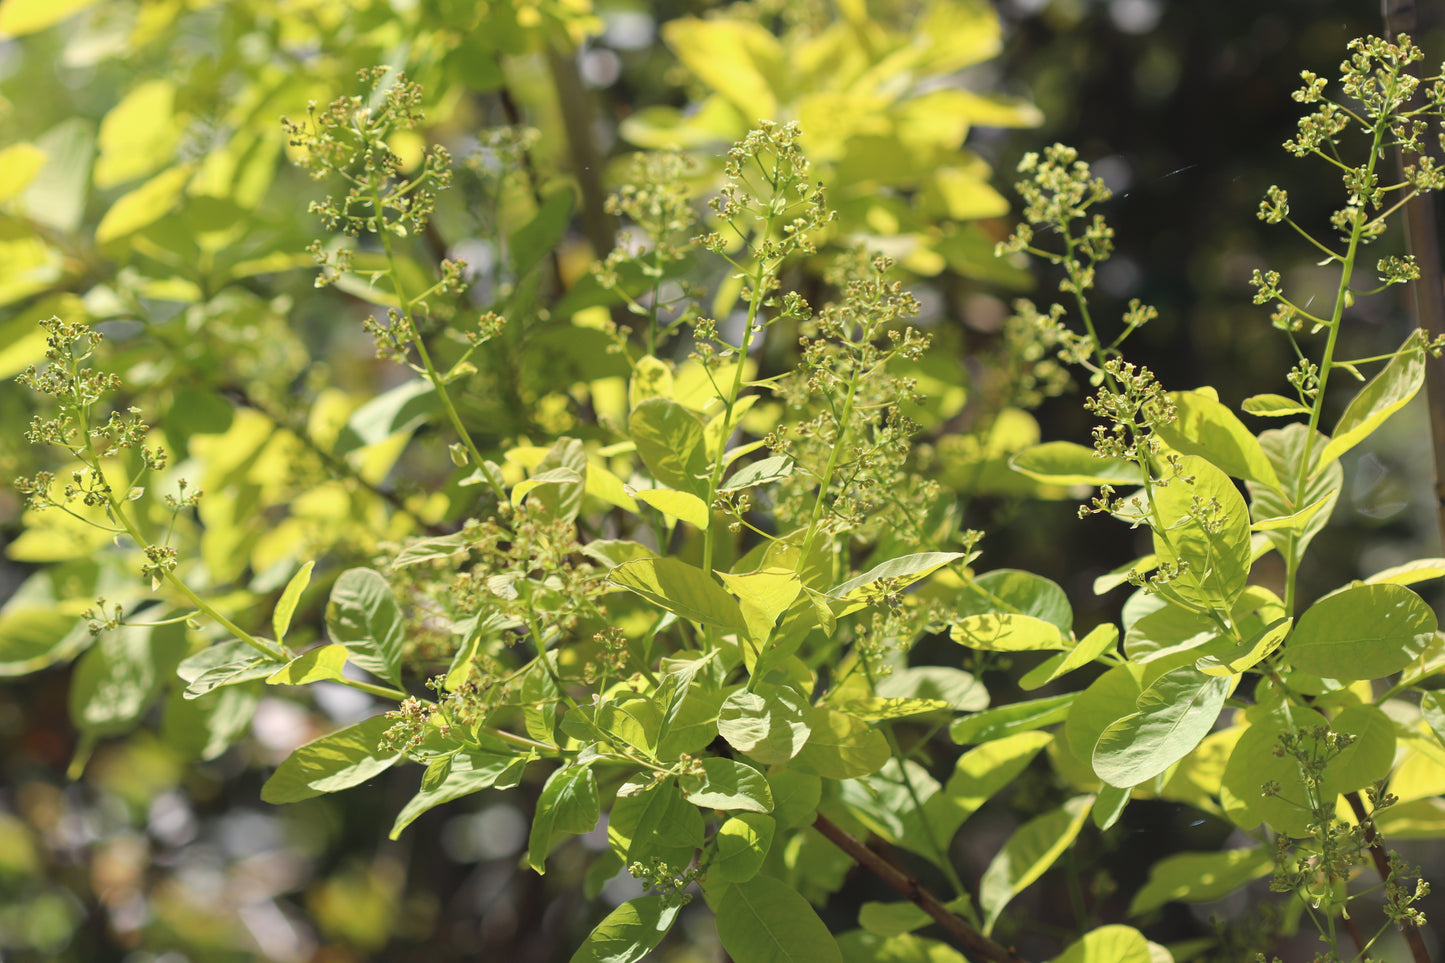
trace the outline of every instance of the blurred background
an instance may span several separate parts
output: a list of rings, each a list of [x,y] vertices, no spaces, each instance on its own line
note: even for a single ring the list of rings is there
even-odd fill
[[[598,836],[559,851],[546,878],[517,869],[531,815],[517,793],[484,793],[427,813],[394,843],[385,830],[415,788],[416,770],[394,769],[362,789],[275,809],[258,801],[266,771],[299,742],[368,713],[367,699],[339,689],[309,703],[268,696],[255,707],[248,739],[206,763],[189,762],[148,729],[101,744],[79,782],[65,776],[77,745],[66,707],[70,667],[60,665],[0,686],[0,961],[151,962],[274,960],[278,963],[449,960],[563,961],[609,905],[634,894],[614,879],[593,902],[582,893],[589,853],[606,847]],[[1031,100],[1043,118],[1034,129],[972,128],[967,145],[993,165],[993,185],[1014,203],[1011,172],[1021,154],[1058,141],[1075,145],[1116,193],[1103,210],[1117,233],[1118,253],[1099,278],[1098,316],[1110,318],[1135,296],[1158,307],[1161,317],[1132,338],[1128,352],[1174,390],[1213,384],[1228,405],[1261,391],[1283,392],[1292,355],[1246,284],[1252,269],[1274,268],[1303,291],[1316,260],[1292,232],[1253,217],[1266,186],[1287,186],[1295,211],[1323,226],[1339,185],[1328,168],[1290,159],[1278,145],[1292,134],[1299,107],[1288,98],[1304,67],[1329,76],[1350,39],[1381,30],[1375,2],[1094,0],[1002,0],[1003,53],[968,70],[967,84]],[[175,68],[203,80],[216,36],[240,58],[285,48],[303,73],[346,44],[352,62],[326,66],[333,78],[397,51],[386,4],[296,3],[307,14],[285,23],[258,1],[244,14],[179,3],[104,3],[46,30],[0,43],[0,143],[37,136],[64,117],[101,119],[136,76],[167,71],[125,51],[160,7],[188,8],[174,29]],[[1400,561],[1442,554],[1431,508],[1427,424],[1417,402],[1388,426],[1379,444],[1345,459],[1346,491],[1303,579],[1305,599]],[[1146,550],[1138,535],[1106,519],[1077,520],[1074,499],[1043,501],[994,495],[971,500],[964,524],[987,531],[981,568],[1023,567],[1059,581],[1075,601],[1079,629],[1116,616],[1124,591],[1094,597],[1093,579]],[[578,95],[597,102],[596,145],[603,159],[629,150],[617,125],[648,106],[686,106],[697,93],[658,34],[674,17],[707,15],[715,4],[595,2],[604,29],[577,54]],[[1017,911],[1036,913],[1042,929],[1066,927],[1083,896],[1103,918],[1119,919],[1148,867],[1136,855],[1232,846],[1230,826],[1174,804],[1131,805],[1121,832],[1079,843],[1066,877],[1046,880]],[[278,308],[290,291],[299,302],[312,277],[306,269],[265,281],[244,345],[268,344],[257,370],[276,383],[305,375],[307,356],[325,359],[333,378],[359,385],[377,379],[360,329]],[[991,350],[1014,296],[1052,297],[1049,282],[1027,293],[947,270],[916,282],[969,350]],[[1201,959],[1244,960],[1260,902],[1243,896],[1213,906],[1167,908],[1145,922],[1145,933],[1165,944],[1218,936],[1226,942]],[[1356,304],[1341,353],[1362,357],[1394,350],[1411,324],[1391,292]],[[983,811],[954,844],[963,879],[975,879],[1013,824],[1004,807]],[[672,963],[720,959],[708,913],[695,906],[656,957]],[[1076,387],[1035,412],[1044,439],[1086,440],[1090,424]],[[77,290],[24,294],[0,306],[0,333],[62,310]],[[859,903],[885,894],[856,875],[822,912],[835,928],[851,927]],[[479,107],[493,122],[538,121],[523,79],[518,104]],[[759,2],[769,17],[832,17],[829,3]],[[12,443],[30,403],[7,383],[0,410]],[[19,539],[21,503],[0,490],[0,544]],[[0,600],[12,593],[36,565],[0,558]],[[1428,876],[1445,880],[1445,853],[1415,847]],[[1286,961],[1310,959],[1315,945],[1308,939],[1275,948]],[[5,476],[30,468],[22,449],[0,451]],[[1424,34],[1428,65],[1445,58],[1445,36]],[[1030,773],[1013,792],[1046,794],[1046,773]],[[304,176],[281,165],[286,198],[304,190]],[[2,258],[18,236],[0,222]],[[893,0],[892,13],[906,19],[910,4]],[[1424,908],[1445,913],[1439,896]]]

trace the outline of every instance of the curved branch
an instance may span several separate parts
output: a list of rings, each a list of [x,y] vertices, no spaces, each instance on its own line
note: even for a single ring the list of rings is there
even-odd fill
[[[1000,963],[1028,963],[1012,949],[999,944],[975,929],[964,919],[950,911],[922,884],[883,859],[820,812],[812,826],[862,866],[925,912],[947,931],[959,945],[975,958]]]

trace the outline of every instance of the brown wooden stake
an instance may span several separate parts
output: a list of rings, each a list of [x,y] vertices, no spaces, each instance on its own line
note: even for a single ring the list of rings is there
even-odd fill
[[[1432,339],[1445,335],[1445,273],[1442,268],[1434,194],[1419,194],[1408,201],[1403,209],[1408,247],[1422,275],[1410,288],[1416,320]],[[1445,359],[1427,356],[1425,382],[1432,441],[1437,522],[1443,545],[1445,541]],[[1417,3],[1413,0],[1381,0],[1386,37],[1393,42],[1398,35],[1441,23],[1440,3]],[[1397,166],[1403,176],[1404,158],[1397,150]]]

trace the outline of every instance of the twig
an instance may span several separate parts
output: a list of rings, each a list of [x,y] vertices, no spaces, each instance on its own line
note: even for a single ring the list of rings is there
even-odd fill
[[[1345,794],[1353,813],[1363,830],[1365,842],[1381,881],[1389,882],[1390,870],[1384,839],[1380,835],[1358,792]],[[1418,928],[1412,924],[1400,923],[1399,929],[1416,963],[1431,963],[1431,958]]]
[[[895,867],[820,813],[813,824],[815,829],[885,883],[923,910],[947,931],[959,945],[975,958],[1000,963],[1027,963],[1017,953],[977,931],[964,919],[948,910],[933,894],[916,879]]]

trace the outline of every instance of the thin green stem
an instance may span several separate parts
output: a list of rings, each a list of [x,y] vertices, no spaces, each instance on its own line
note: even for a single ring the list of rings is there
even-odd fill
[[[849,424],[852,416],[859,380],[856,375],[849,380],[847,392],[841,413],[838,417],[838,433],[834,440],[827,465],[820,481],[817,496],[813,507],[798,564],[798,570],[802,571],[809,558],[819,530],[828,494],[844,449]]]
[[[492,476],[481,468],[485,461],[470,434],[462,422],[441,375],[436,368],[415,320],[412,310],[413,303],[406,295],[393,248],[378,184],[373,180],[369,186],[378,235],[381,241],[388,268],[387,272],[400,310],[413,335],[413,341],[427,378],[433,386],[453,431],[466,449],[472,462],[481,473],[499,500],[505,500],[506,493]]]
[[[710,512],[725,469],[725,447],[732,428],[733,413],[741,390],[749,349],[767,291],[766,284],[771,269],[767,262],[759,259],[755,274],[751,279],[752,287],[743,335],[737,351],[737,361],[732,383],[724,399],[723,430],[708,480],[706,503]],[[703,569],[710,573],[716,548],[715,525],[710,522],[704,532]],[[770,237],[774,219],[771,211],[759,235],[765,240]]]

